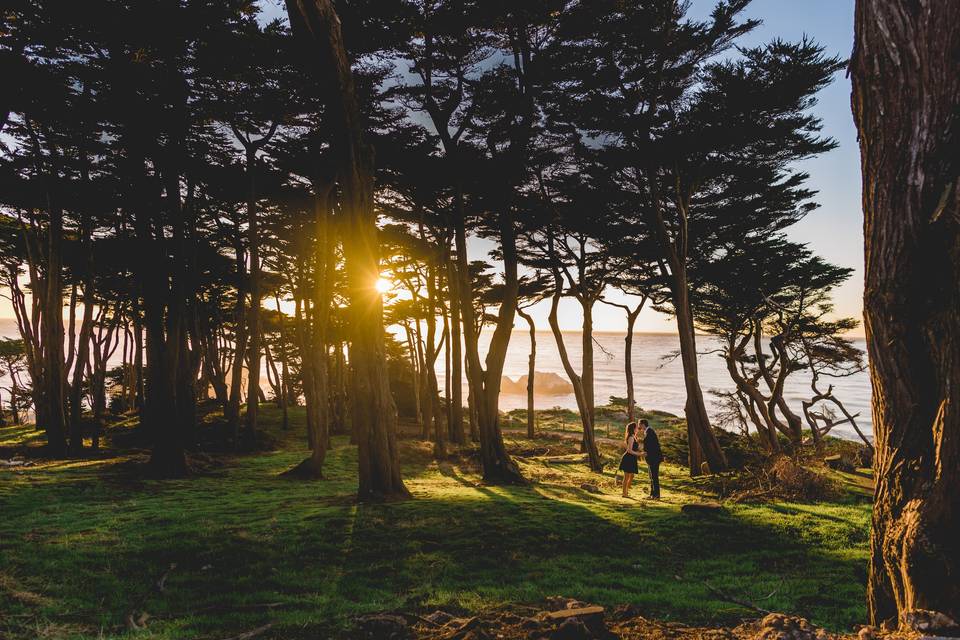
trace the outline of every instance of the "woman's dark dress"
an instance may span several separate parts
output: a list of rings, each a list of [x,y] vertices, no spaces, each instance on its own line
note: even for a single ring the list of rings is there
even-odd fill
[[[628,452],[624,452],[619,465],[619,469],[624,472],[634,474],[638,473],[638,457]],[[639,452],[639,444],[634,436],[631,446],[632,451]]]

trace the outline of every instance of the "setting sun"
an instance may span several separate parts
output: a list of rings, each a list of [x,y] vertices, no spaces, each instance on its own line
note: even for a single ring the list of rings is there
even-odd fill
[[[375,287],[378,292],[382,294],[386,293],[392,289],[393,284],[390,280],[383,278],[379,278],[376,283]]]

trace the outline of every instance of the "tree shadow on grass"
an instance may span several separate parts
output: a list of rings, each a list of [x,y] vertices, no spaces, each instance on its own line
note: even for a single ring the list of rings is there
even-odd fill
[[[426,462],[404,467],[418,498],[404,503],[356,504],[356,450],[341,446],[331,450],[324,483],[289,483],[274,474],[302,454],[290,452],[240,460],[222,476],[126,487],[88,473],[67,483],[29,482],[0,494],[2,569],[50,602],[30,605],[0,591],[0,608],[11,614],[28,616],[0,627],[10,638],[33,637],[38,620],[79,625],[93,638],[100,627],[120,635],[128,613],[147,611],[155,637],[225,637],[272,621],[284,639],[340,633],[354,615],[383,610],[433,610],[475,611],[509,602],[535,603],[553,594],[609,605],[632,602],[648,617],[691,622],[734,622],[753,613],[717,599],[703,582],[768,608],[808,616],[815,622],[841,629],[863,619],[863,588],[855,576],[866,557],[795,532],[776,508],[750,507],[704,521],[681,514],[677,505],[654,502],[631,508],[566,485],[486,486],[456,466]],[[156,586],[166,573],[163,590]]]

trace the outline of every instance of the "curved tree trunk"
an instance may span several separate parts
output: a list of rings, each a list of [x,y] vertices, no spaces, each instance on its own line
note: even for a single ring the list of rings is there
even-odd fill
[[[727,466],[726,458],[711,427],[699,381],[695,333],[684,270],[680,269],[681,275],[674,273],[675,284],[672,288],[677,321],[687,400],[685,406],[689,447],[689,467],[691,476],[696,476],[706,471],[716,472],[725,470]]]
[[[865,325],[872,376],[876,482],[868,592],[869,611],[872,624],[894,626],[912,609],[934,610],[960,621],[960,458],[960,219],[960,75],[956,66],[960,45],[960,3],[895,0],[859,0],[855,12],[856,41],[851,65],[853,82],[852,106],[859,134],[862,166],[865,249]]]
[[[556,341],[562,364],[573,387],[581,419],[583,431],[583,443],[591,470],[595,472],[602,472],[602,465],[597,448],[594,430],[593,415],[590,409],[584,384],[582,379],[575,371],[569,359],[557,318],[557,309],[561,295],[558,282],[558,289],[553,298],[549,319],[552,332]]]
[[[517,253],[513,225],[506,210],[502,209],[499,215],[500,239],[505,267],[503,296],[496,325],[486,357],[486,371],[481,365],[468,264],[464,218],[461,210],[456,221],[457,274],[459,281],[460,303],[468,365],[467,374],[472,405],[470,409],[475,410],[484,480],[490,483],[525,483],[519,467],[506,451],[499,422],[498,402],[504,362],[513,326],[519,289]]]
[[[518,308],[517,312],[519,316],[525,320],[529,326],[530,348],[528,359],[527,394],[527,437],[531,439],[535,437],[535,372],[537,352],[536,329],[533,317],[528,314],[522,309]]]

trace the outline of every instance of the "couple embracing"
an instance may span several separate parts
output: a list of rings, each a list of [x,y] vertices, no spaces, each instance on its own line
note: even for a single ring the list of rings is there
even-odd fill
[[[633,422],[627,424],[624,441],[625,451],[620,462],[619,469],[624,472],[623,489],[623,497],[627,497],[634,476],[639,470],[638,459],[642,453],[648,466],[651,484],[649,498],[660,500],[659,467],[663,457],[658,437],[646,419],[641,419],[639,423]]]

